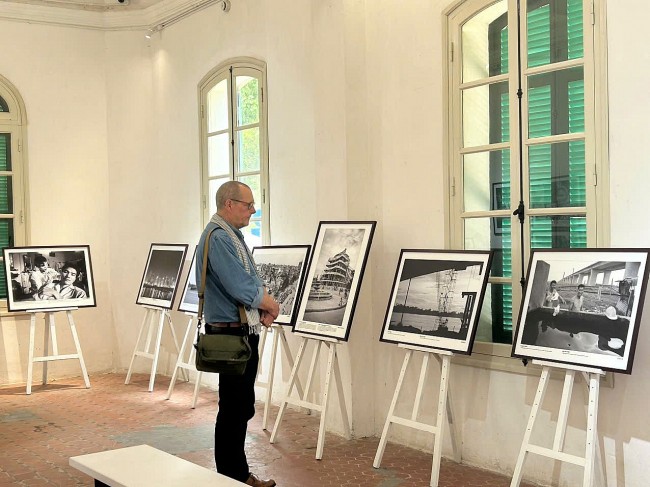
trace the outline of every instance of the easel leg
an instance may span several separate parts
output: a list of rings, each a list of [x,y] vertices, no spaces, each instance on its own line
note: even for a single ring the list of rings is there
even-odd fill
[[[196,380],[193,394],[193,398],[191,407],[192,409],[196,408],[197,399],[198,397],[198,393],[201,383],[202,376],[203,372],[199,371],[198,371],[196,376]]]
[[[322,410],[320,422],[318,440],[317,444],[316,459],[318,460],[322,459],[325,437],[325,426],[329,400],[329,392],[333,367],[334,362],[336,358],[336,344],[326,343],[329,348],[327,368],[322,399]]]
[[[279,339],[280,329],[274,330],[273,336],[270,367],[266,393],[265,398],[265,402],[263,420],[262,424],[263,430],[267,430],[267,426],[268,416],[272,395],[273,386],[275,370],[276,360],[277,351]]]
[[[170,383],[166,397],[167,400],[169,400],[174,389],[178,374],[178,372],[181,367],[185,353],[187,341],[190,332],[192,328],[193,318],[190,318],[189,322],[186,329],[180,349],[178,353],[177,361],[174,370]]]
[[[46,312],[44,318],[45,323],[44,340],[43,351],[44,349],[44,356],[50,356],[50,336],[52,339],[54,353],[52,354],[57,355],[56,344],[56,333],[53,321],[53,313],[49,312]],[[47,384],[48,364],[47,360],[43,362],[42,371],[42,383],[43,385]]]
[[[134,363],[138,349],[138,346],[142,337],[145,327],[150,326],[149,319],[151,310],[148,308],[146,308],[144,318],[135,344],[133,353],[125,381],[125,384],[129,384],[131,377]]]
[[[68,310],[66,313],[71,331],[71,332],[76,349],[86,388],[90,388],[90,383],[81,348],[75,324],[72,316],[72,312]]]
[[[280,338],[282,342],[281,347],[282,349],[290,369],[293,369],[294,365],[294,361],[291,355],[288,343],[283,328],[279,328],[278,330],[280,333]],[[296,376],[295,383],[298,393],[300,397],[304,397],[304,392],[298,376]]]
[[[523,465],[527,454],[533,427],[540,407],[544,398],[548,383],[549,367],[544,366],[541,375],[538,387],[527,425],[519,455],[516,464],[511,483],[511,487],[518,487],[521,481]]]
[[[450,356],[446,355],[442,357],[441,368],[440,388],[438,400],[437,421],[434,446],[432,470],[430,485],[432,487],[437,487],[439,480],[439,474],[442,452],[442,443],[444,427],[447,419],[446,417],[447,407],[449,374],[450,366]]]
[[[167,318],[166,322],[168,323],[174,343],[178,358],[181,357],[181,349],[178,342],[176,333],[168,310],[164,310],[163,313]],[[187,372],[183,369],[181,369],[181,374],[183,375],[183,379],[187,382],[189,382],[189,376]]]
[[[322,343],[319,339],[315,345],[315,350],[311,360],[310,367],[308,373],[307,381],[303,396],[302,397],[303,400],[308,400],[309,393],[310,393],[316,367],[316,363],[320,355],[320,351]]]
[[[30,342],[28,356],[28,368],[27,379],[26,394],[29,395],[31,394],[33,375],[34,352],[35,346],[35,337],[36,317],[36,313],[31,313],[30,322]]]
[[[413,352],[412,350],[407,350],[404,359],[393,398],[392,399],[382,433],[377,452],[373,463],[373,467],[378,468],[380,467],[387,441],[389,428],[391,423],[398,398],[404,379],[407,368],[408,368],[409,362]]]
[[[446,403],[448,425],[449,423],[450,438],[452,446],[453,458],[456,463],[460,463],[462,459],[462,454],[459,442],[459,434],[455,420],[454,421],[452,398],[451,385],[448,380],[447,402]]]
[[[338,394],[344,429],[345,435],[348,440],[351,439],[351,430],[349,422],[343,387],[339,364],[338,363],[338,356],[335,349],[334,366],[334,376]]]
[[[583,487],[591,487],[593,482],[594,462],[594,456],[597,439],[597,418],[598,408],[599,386],[600,377],[599,374],[589,373],[589,399],[587,420],[585,467]]]
[[[153,361],[151,371],[149,384],[148,391],[152,393],[154,386],[155,376],[157,368],[162,338],[162,334],[164,325],[165,313],[161,309],[159,312],[160,315],[158,323],[158,329],[156,339],[155,348],[153,356]]]
[[[296,361],[293,368],[289,379],[289,383],[286,397],[281,404],[270,439],[270,443],[273,444],[279,429],[279,426],[281,422],[288,403],[287,399],[291,394],[292,389],[297,377],[297,372],[302,361],[303,355],[307,342],[307,338],[303,337],[296,357]]]

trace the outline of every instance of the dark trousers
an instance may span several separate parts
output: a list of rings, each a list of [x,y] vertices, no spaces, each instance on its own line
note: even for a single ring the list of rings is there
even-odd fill
[[[244,449],[248,421],[255,415],[255,400],[254,385],[256,377],[259,359],[259,353],[258,349],[259,335],[249,335],[249,343],[252,349],[252,354],[247,364],[244,374],[240,376],[232,375],[219,375],[219,407],[215,427],[215,445],[214,452],[217,472],[244,483],[248,478],[250,473]]]

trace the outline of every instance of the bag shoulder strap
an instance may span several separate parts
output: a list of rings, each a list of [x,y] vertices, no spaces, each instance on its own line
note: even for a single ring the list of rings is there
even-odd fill
[[[204,298],[207,270],[209,248],[211,235],[219,227],[213,227],[208,233],[204,242],[203,251],[203,258],[201,276],[201,285],[198,291],[198,297],[199,299],[197,315],[198,319],[198,327],[200,330],[201,323],[203,316]],[[244,308],[241,304],[238,304],[238,308],[241,324],[247,324],[247,319]]]

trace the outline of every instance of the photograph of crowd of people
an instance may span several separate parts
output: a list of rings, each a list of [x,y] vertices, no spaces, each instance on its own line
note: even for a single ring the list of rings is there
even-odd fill
[[[258,273],[268,292],[279,303],[280,311],[275,323],[290,325],[295,321],[295,314],[303,280],[310,247],[311,246],[277,246],[255,247],[252,252],[256,263]]]
[[[564,361],[578,364],[625,371],[629,369],[639,320],[647,275],[645,252],[598,251],[535,251],[531,260],[525,298],[513,351],[513,355]]]
[[[423,250],[402,250],[380,341],[418,345],[471,354],[471,347],[480,311],[481,304],[487,282],[491,260],[491,252],[466,252]]]
[[[95,300],[89,250],[87,245],[77,247],[40,247],[6,248],[4,253],[8,300],[9,311],[95,306]]]
[[[305,285],[305,293],[300,302],[297,320],[293,330],[336,338],[347,339],[357,297],[376,222],[320,222]]]
[[[147,305],[171,309],[176,292],[181,271],[187,249],[187,244],[152,244],[150,250],[137,299],[136,304]]]

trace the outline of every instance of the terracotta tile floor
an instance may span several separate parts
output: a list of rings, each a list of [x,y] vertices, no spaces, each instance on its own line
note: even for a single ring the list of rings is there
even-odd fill
[[[178,382],[170,401],[165,400],[169,378],[157,376],[155,392],[147,393],[148,376],[133,375],[131,385],[125,386],[123,373],[91,376],[91,389],[85,390],[82,379],[62,379],[45,386],[35,386],[31,396],[26,396],[24,386],[0,387],[0,486],[92,486],[93,480],[67,465],[70,456],[146,443],[213,470],[213,424],[217,405],[216,393],[206,388],[201,389],[196,410],[190,408],[193,385]],[[349,441],[332,434],[327,434],[323,461],[314,459],[318,428],[318,415],[310,416],[298,411],[287,411],[275,445],[268,443],[269,433],[261,428],[263,405],[258,402],[258,413],[249,425],[247,452],[251,469],[264,478],[273,476],[280,487],[331,486],[408,487],[429,486],[431,454],[389,443],[380,469],[374,469],[372,465],[379,438],[366,438]],[[439,486],[444,487],[476,487],[509,486],[510,479],[496,474],[443,460]],[[269,429],[273,424],[277,408],[273,408],[269,420]]]

